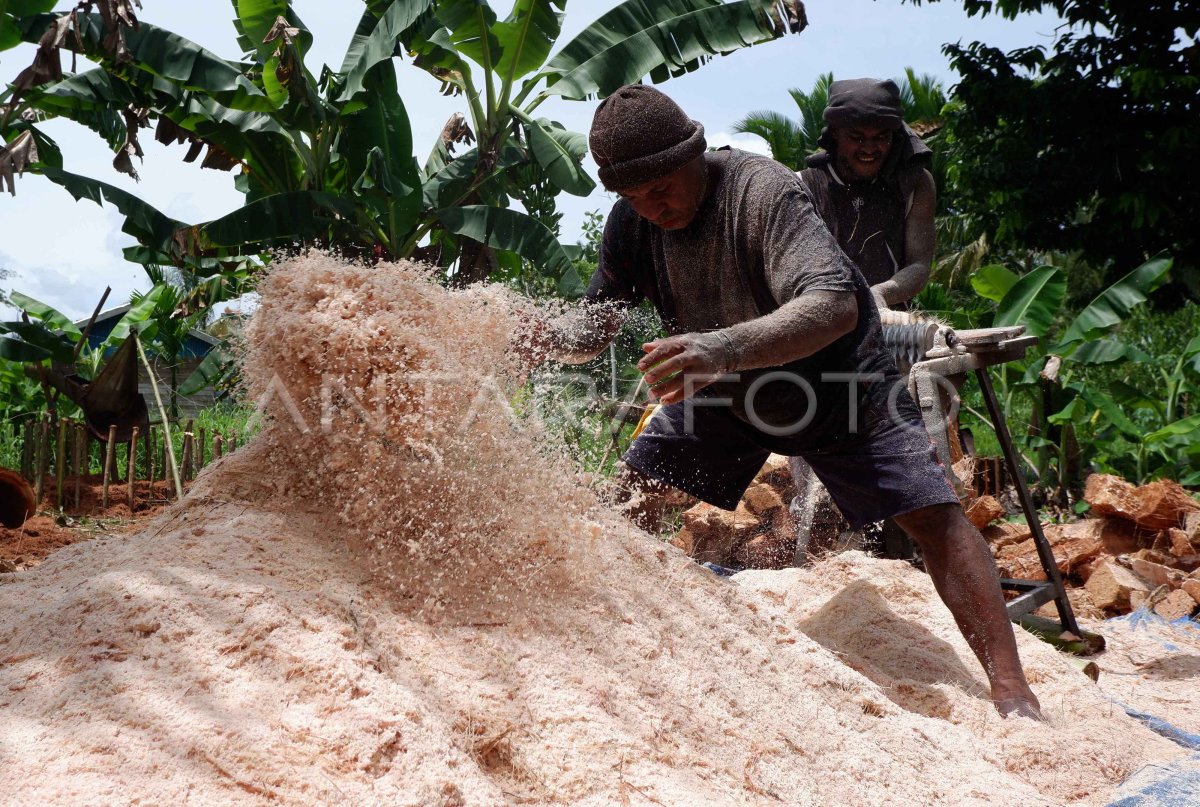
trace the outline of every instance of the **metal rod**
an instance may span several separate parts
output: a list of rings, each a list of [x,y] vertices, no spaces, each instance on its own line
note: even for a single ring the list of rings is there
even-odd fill
[[[74,350],[74,358],[78,359],[83,346],[88,340],[92,328],[96,320],[111,292],[111,287],[106,287],[104,292],[92,315],[87,324],[82,332],[80,340],[77,343]]]
[[[1014,449],[1004,416],[1000,409],[986,369],[982,367],[975,371],[1002,450],[1008,472],[1015,487],[1042,565],[1055,592],[1054,598],[1062,625],[1067,630],[1079,636],[1080,630],[1064,587],[1051,547],[1042,530],[1039,518],[1021,474]]]

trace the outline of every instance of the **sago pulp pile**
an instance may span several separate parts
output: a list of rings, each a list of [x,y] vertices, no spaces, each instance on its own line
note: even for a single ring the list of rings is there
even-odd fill
[[[529,419],[512,412],[516,367],[507,347],[520,305],[497,289],[444,290],[412,264],[357,266],[315,253],[278,264],[261,286],[262,303],[249,330],[245,372],[251,397],[264,402],[268,417],[258,438],[207,470],[187,498],[140,534],[76,544],[0,587],[0,802],[15,804],[379,804],[398,805],[1101,804],[1131,772],[1184,753],[1129,718],[1054,649],[1022,633],[1022,656],[1050,722],[999,718],[986,698],[985,679],[927,578],[907,566],[849,553],[810,570],[747,574],[723,581],[625,522],[596,497]]]

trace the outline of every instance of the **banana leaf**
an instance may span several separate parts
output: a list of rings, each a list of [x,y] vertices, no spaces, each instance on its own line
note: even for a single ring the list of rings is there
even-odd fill
[[[1189,443],[1200,436],[1200,413],[1176,421],[1160,429],[1145,435],[1143,439],[1145,443],[1152,444],[1170,442],[1178,442],[1180,438],[1188,438]]]
[[[1128,417],[1122,408],[1113,398],[1086,386],[1082,386],[1079,391],[1083,399],[1101,413],[1107,421],[1134,443],[1142,442],[1146,430],[1139,426]]]
[[[584,171],[581,161],[587,153],[587,141],[584,135],[566,130],[561,125],[546,119],[539,119],[530,122],[526,128],[528,141],[533,158],[555,186],[570,194],[587,197],[595,188],[597,183]]]
[[[77,326],[65,315],[50,305],[41,302],[20,292],[13,291],[9,298],[10,304],[41,321],[49,328],[74,337],[80,337],[81,333]]]
[[[447,31],[454,50],[484,67],[486,71],[492,71],[502,58],[503,50],[493,30],[497,20],[496,14],[485,0],[440,0],[435,6],[435,14]]]
[[[992,264],[980,268],[970,279],[970,283],[978,295],[992,301],[999,303],[1021,277],[1004,266],[996,264]]]
[[[0,323],[0,331],[10,333],[17,337],[26,345],[46,354],[34,359],[26,359],[33,361],[48,357],[57,362],[74,363],[74,342],[51,330],[42,322],[24,322],[18,321],[13,322]],[[21,350],[14,345],[9,345],[9,351],[15,353]],[[12,342],[7,337],[4,342]]]
[[[993,327],[1024,325],[1030,335],[1043,336],[1051,325],[1066,298],[1067,282],[1064,273],[1055,267],[1042,266],[1021,277],[1003,297],[993,321]]]
[[[438,219],[448,231],[471,238],[492,248],[514,252],[561,278],[569,277],[575,268],[567,252],[547,227],[532,217],[514,210],[495,208],[481,205],[446,208],[437,212]]]
[[[36,363],[52,358],[51,352],[14,337],[8,336],[0,336],[0,359],[22,363]],[[4,324],[0,324],[1,330]]]
[[[390,61],[394,54],[401,36],[430,8],[431,0],[393,0],[380,17],[375,16],[370,9],[365,11],[345,56],[339,72],[344,82],[334,101],[344,104],[352,99],[364,89],[364,82],[371,69],[381,62]]]
[[[159,76],[188,91],[203,92],[229,108],[270,112],[275,107],[266,95],[243,75],[238,65],[227,61],[187,39],[140,20],[138,27],[124,30],[126,45],[132,60],[126,68]],[[104,31],[103,21],[98,13],[77,15],[78,29],[84,43],[83,54],[102,64],[108,59],[103,45]],[[56,14],[42,14],[21,19],[18,23],[25,41],[37,42],[46,29],[58,19]],[[68,37],[68,45],[74,44],[74,37]]]
[[[344,115],[338,149],[356,193],[367,200],[382,218],[382,225],[396,243],[416,226],[421,204],[421,185],[419,171],[413,156],[413,141],[410,120],[398,89],[394,65],[388,60],[375,65],[361,83],[373,102],[352,115]]]
[[[219,346],[213,348],[198,365],[195,371],[182,382],[177,389],[178,393],[185,396],[195,395],[207,387],[216,385],[229,375],[229,371],[236,363],[234,356]]]
[[[1067,354],[1063,359],[1076,363],[1093,365],[1113,363],[1121,361],[1130,361],[1141,363],[1153,360],[1150,355],[1134,346],[1121,342],[1114,338],[1106,338],[1082,343],[1073,351]]]
[[[773,4],[756,0],[738,0],[724,4],[719,0],[628,0],[603,15],[563,47],[546,65],[546,95],[559,95],[572,101],[608,95],[622,85],[637,82],[649,74],[657,82],[694,69],[712,57],[781,37],[766,13]]]
[[[187,229],[187,236],[202,250],[218,247],[228,247],[243,251],[257,251],[265,247],[293,243],[299,240],[326,239],[338,218],[353,220],[358,208],[349,200],[319,191],[296,191],[269,196],[249,203],[223,217]]]
[[[537,70],[544,63],[560,33],[566,0],[516,0],[508,17],[492,26],[503,55],[495,66],[496,72],[503,78],[506,87],[511,86],[513,81]]]
[[[150,338],[157,325],[154,320],[156,312],[165,300],[174,301],[177,297],[174,288],[165,284],[157,284],[147,292],[133,299],[129,308],[113,328],[100,347],[101,353],[124,343],[131,332],[142,334],[144,338]]]
[[[1164,279],[1173,264],[1170,259],[1162,258],[1146,262],[1105,290],[1077,315],[1053,352],[1058,352],[1067,346],[1077,342],[1093,339],[1110,330],[1124,320],[1134,307],[1146,301],[1147,297]]]

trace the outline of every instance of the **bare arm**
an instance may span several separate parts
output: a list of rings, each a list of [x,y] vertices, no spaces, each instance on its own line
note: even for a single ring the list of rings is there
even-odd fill
[[[684,334],[650,342],[642,347],[648,353],[638,364],[653,395],[665,404],[674,403],[709,384],[724,373],[782,365],[816,353],[856,327],[859,314],[854,293],[816,290],[797,297],[770,314],[714,332]]]
[[[932,176],[927,170],[922,172],[914,190],[913,201],[905,222],[905,251],[907,264],[898,270],[893,277],[872,287],[876,300],[889,306],[908,302],[920,292],[929,280],[935,247],[934,217],[936,196],[936,187]]]

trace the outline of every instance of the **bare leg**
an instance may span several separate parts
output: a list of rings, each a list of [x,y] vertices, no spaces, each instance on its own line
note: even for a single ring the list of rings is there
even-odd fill
[[[1038,700],[1029,686],[1020,663],[1013,630],[1006,611],[994,562],[981,535],[965,518],[960,507],[948,504],[929,507],[899,516],[894,519],[921,548],[926,567],[940,596],[953,615],[961,632],[984,668],[990,682],[992,702],[1002,715],[1016,714],[1043,720]]]

